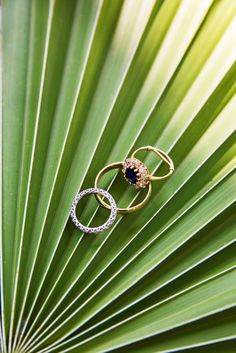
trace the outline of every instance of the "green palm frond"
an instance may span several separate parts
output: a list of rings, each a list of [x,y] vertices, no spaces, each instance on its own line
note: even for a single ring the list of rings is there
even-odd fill
[[[3,353],[59,353],[63,352],[78,353],[120,352],[151,353],[163,352],[236,353],[236,235],[236,172],[236,117],[236,2],[231,0],[67,0],[10,0],[3,2],[3,33],[2,216],[1,259],[1,345]],[[137,148],[146,145],[156,146],[169,153],[177,169],[170,178],[153,184],[152,198],[140,212],[118,217],[112,228],[98,235],[83,234],[74,227],[69,217],[70,208],[77,191],[93,186],[98,171],[109,163],[122,161]],[[101,183],[101,187],[108,189],[122,208],[144,197],[127,185],[120,175],[111,172]],[[83,224],[103,224],[108,212],[100,208],[92,197],[77,206]],[[165,167],[155,155],[143,153],[141,157],[154,173],[165,173]]]

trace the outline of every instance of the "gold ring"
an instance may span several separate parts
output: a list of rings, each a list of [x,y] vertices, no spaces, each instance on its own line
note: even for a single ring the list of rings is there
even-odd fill
[[[143,150],[150,151],[151,151],[158,155],[164,162],[168,164],[169,168],[169,172],[166,174],[162,176],[158,176],[148,175],[148,179],[151,181],[154,181],[164,179],[170,176],[174,171],[174,164],[171,158],[164,152],[158,148],[150,146],[139,147],[131,156],[131,159],[135,159],[135,157],[136,153]]]
[[[150,182],[148,182],[148,189],[147,194],[146,194],[144,199],[138,204],[128,208],[117,208],[117,212],[123,214],[131,213],[136,211],[142,208],[148,200],[151,195],[152,187]],[[95,182],[94,187],[96,188],[98,187],[98,183],[102,176],[103,175],[105,174],[110,170],[118,168],[123,170],[123,173],[125,173],[126,163],[127,159],[125,162],[118,162],[110,164],[104,167],[97,175],[95,179]],[[111,210],[111,206],[104,201],[99,194],[95,194],[95,196],[101,205],[107,209]],[[138,188],[143,187],[145,186],[138,186],[142,181],[141,174],[136,176],[136,183],[140,183],[138,185],[134,185]],[[140,164],[140,169],[144,166],[145,170],[145,172],[148,172],[146,168],[143,163],[137,160]],[[127,180],[131,183],[133,182],[129,180],[128,180],[126,176],[126,180]]]
[[[147,193],[142,201],[138,204],[128,208],[117,208],[117,213],[130,213],[138,210],[143,207],[148,200],[151,194],[152,189],[151,182],[154,181],[166,178],[172,174],[174,170],[174,166],[173,162],[169,156],[164,152],[158,148],[150,146],[145,146],[137,149],[131,156],[131,157],[122,162],[118,162],[110,164],[103,168],[98,174],[95,180],[95,188],[98,188],[98,183],[102,175],[106,174],[109,170],[118,168],[122,170],[125,178],[130,184],[134,185],[137,189],[149,187]],[[147,166],[141,161],[135,157],[136,153],[142,150],[151,151],[158,155],[169,167],[169,172],[162,176],[158,176],[150,175]],[[96,198],[102,206],[108,209],[111,209],[111,206],[105,202],[99,194],[95,194]]]

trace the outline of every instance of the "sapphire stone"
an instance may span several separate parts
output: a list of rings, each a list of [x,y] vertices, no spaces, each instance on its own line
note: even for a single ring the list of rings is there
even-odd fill
[[[137,180],[137,175],[135,171],[131,168],[127,168],[125,171],[125,175],[126,177],[131,183],[136,184]]]

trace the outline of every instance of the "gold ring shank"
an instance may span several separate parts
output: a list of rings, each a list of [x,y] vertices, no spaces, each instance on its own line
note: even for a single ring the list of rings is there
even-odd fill
[[[149,146],[139,147],[132,155],[131,158],[135,158],[136,153],[142,150],[151,151],[158,155],[164,162],[168,164],[169,168],[169,172],[166,174],[162,176],[159,176],[149,175],[149,179],[150,181],[154,181],[167,178],[168,177],[173,173],[174,169],[174,164],[172,160],[166,153],[159,149],[155,147]]]
[[[127,208],[117,208],[117,212],[122,214],[126,214],[134,212],[142,208],[146,203],[150,197],[151,195],[152,187],[150,182],[148,185],[148,189],[147,194],[146,194],[144,199],[138,204]],[[94,186],[96,189],[101,178],[101,177],[109,171],[113,169],[122,169],[123,167],[123,162],[117,162],[108,165],[103,168],[97,175],[95,179],[95,183]],[[99,203],[105,208],[110,210],[111,206],[105,202],[99,194],[95,194],[95,196]]]

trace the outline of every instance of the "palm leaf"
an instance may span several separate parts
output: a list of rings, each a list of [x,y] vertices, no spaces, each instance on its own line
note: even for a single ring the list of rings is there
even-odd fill
[[[236,257],[235,252],[236,146],[235,142],[236,84],[236,2],[229,0],[113,0],[70,0],[66,2],[61,0],[13,0],[3,2],[3,118],[2,165],[1,314],[1,344],[3,352],[137,352],[235,352]],[[70,206],[77,191],[93,185],[96,174],[107,163],[124,160],[134,149],[144,145],[157,146],[171,155],[176,167],[175,173],[167,180],[153,184],[152,200],[138,213],[119,217],[112,229],[95,236],[80,233],[68,218]],[[143,196],[134,192],[118,175],[111,173],[100,185],[112,192],[120,206],[130,204]],[[80,203],[78,212],[83,223],[102,224],[108,213],[99,207],[93,198]],[[153,172],[163,173],[165,168],[154,156],[142,154],[142,158]]]

